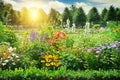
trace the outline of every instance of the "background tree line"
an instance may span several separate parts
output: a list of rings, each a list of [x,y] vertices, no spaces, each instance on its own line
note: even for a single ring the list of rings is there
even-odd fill
[[[52,8],[51,9],[49,13],[50,14],[46,14],[44,10],[43,9],[39,9],[38,12],[38,19],[33,23],[38,24],[47,24],[49,23],[56,26],[57,25],[66,25],[67,23],[68,18],[70,22],[70,26],[72,26],[73,22],[76,26],[77,27],[84,27],[87,21],[88,23],[89,21],[90,25],[95,24],[103,24],[103,26],[106,26],[106,23],[110,21],[112,21],[116,22],[117,26],[120,22],[120,8],[116,8],[112,5],[108,8],[110,9],[104,8],[101,13],[99,13],[96,7],[92,7],[89,11],[88,14],[85,13],[82,7],[77,8],[75,5],[72,5],[72,6],[68,8],[68,7],[65,8],[62,14],[61,14],[56,10]],[[7,3],[3,3],[5,2],[2,0],[0,0],[0,21],[4,22],[3,23],[3,24],[8,25],[27,25],[32,24],[33,20],[30,19],[29,16],[30,18],[29,12],[30,14],[30,10],[24,7],[21,11],[14,10],[11,4]]]

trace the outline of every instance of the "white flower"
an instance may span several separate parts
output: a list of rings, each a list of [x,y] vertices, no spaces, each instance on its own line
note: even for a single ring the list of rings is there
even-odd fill
[[[13,48],[11,47],[7,49],[11,52],[13,51]]]
[[[17,59],[17,61],[20,61],[20,59]]]
[[[16,54],[12,54],[12,56],[16,56]]]
[[[8,60],[3,61],[6,63],[10,61]]]
[[[100,51],[96,51],[97,54],[101,52]]]
[[[16,65],[16,63],[14,62],[11,64]]]
[[[16,55],[16,58],[18,58],[20,57]]]
[[[7,65],[5,64],[7,63],[2,63],[3,66]]]
[[[8,59],[11,59],[11,56],[8,56]]]
[[[13,60],[13,57],[10,57],[10,60]]]
[[[15,51],[16,49],[14,46],[13,50]]]

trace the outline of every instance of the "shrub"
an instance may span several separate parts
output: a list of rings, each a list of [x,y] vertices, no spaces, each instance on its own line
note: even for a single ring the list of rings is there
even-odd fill
[[[84,66],[85,62],[85,59],[82,53],[78,51],[73,52],[67,51],[69,52],[63,52],[63,54],[61,54],[61,59],[60,57],[61,62],[61,66],[65,66],[68,68],[66,69],[76,70],[81,69],[79,70],[84,70],[85,68],[85,64]]]
[[[17,47],[18,42],[16,41],[18,41],[17,37],[14,32],[15,31],[8,29],[5,25],[4,27],[1,23],[0,25],[0,42],[9,42],[12,47],[15,46]]]
[[[100,24],[95,24],[94,23],[93,28],[97,28],[95,29],[100,28]]]
[[[118,70],[110,70],[106,71],[102,70],[97,71],[93,70],[79,71],[80,70],[75,71],[71,70],[66,70],[66,68],[64,67],[62,67],[58,70],[53,70],[53,71],[45,69],[43,70],[38,69],[34,67],[33,67],[31,68],[30,68],[26,70],[21,69],[9,70],[10,71],[6,70],[1,70],[0,68],[0,79],[3,80],[17,80],[15,79],[20,80],[34,80],[32,79],[37,80],[119,80],[120,78],[120,71]]]
[[[0,67],[3,69],[10,69],[8,68],[13,69],[19,66],[18,65],[20,59],[18,55],[13,52],[16,48],[9,47],[9,48],[2,52],[1,56],[0,57]]]

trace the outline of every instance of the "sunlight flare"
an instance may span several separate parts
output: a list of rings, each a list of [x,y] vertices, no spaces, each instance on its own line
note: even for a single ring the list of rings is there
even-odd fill
[[[30,12],[30,16],[32,20],[37,20],[38,18],[38,10],[36,9],[31,9]]]

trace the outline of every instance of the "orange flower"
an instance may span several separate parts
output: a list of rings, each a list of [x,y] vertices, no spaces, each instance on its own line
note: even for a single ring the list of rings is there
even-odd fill
[[[80,56],[78,55],[80,54],[75,54],[76,57]]]
[[[72,51],[73,52],[75,52],[74,48]]]
[[[55,39],[59,40],[64,41],[66,37],[66,34],[63,32],[59,32],[61,31],[57,32],[54,32],[53,35]]]
[[[3,56],[4,60],[5,59],[12,54],[7,50],[6,50],[5,54]]]

